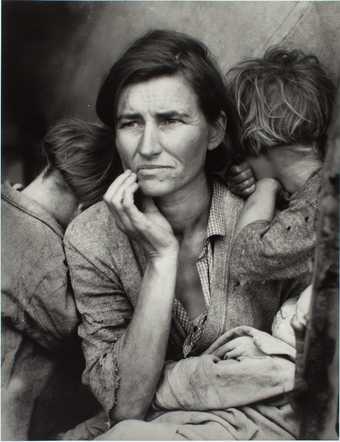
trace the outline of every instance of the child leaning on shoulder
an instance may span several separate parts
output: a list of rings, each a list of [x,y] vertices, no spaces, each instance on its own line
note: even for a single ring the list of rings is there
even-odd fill
[[[335,86],[316,56],[304,54],[301,50],[288,50],[280,48],[272,48],[267,51],[262,58],[248,60],[238,64],[227,73],[227,86],[238,121],[238,145],[233,147],[235,156],[250,166],[256,178],[255,190],[247,199],[241,212],[237,227],[237,233],[232,252],[232,269],[242,280],[242,274],[255,280],[286,280],[306,275],[306,282],[293,293],[297,296],[311,281],[312,264],[316,241],[316,221],[318,210],[318,195],[321,184],[321,171],[325,150],[326,133],[330,119],[335,90]]]

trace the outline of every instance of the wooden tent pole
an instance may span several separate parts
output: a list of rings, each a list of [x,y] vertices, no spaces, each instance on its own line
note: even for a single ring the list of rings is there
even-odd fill
[[[302,336],[298,336],[298,347],[295,403],[301,418],[300,439],[305,440],[339,439],[338,422],[338,357],[339,335],[339,303],[338,299],[339,283],[339,204],[340,182],[340,87],[338,87],[337,97],[332,120],[329,130],[327,154],[324,169],[324,179],[320,196],[320,222],[317,232],[318,243],[315,258],[313,285],[313,298],[309,323],[307,328],[305,344]]]

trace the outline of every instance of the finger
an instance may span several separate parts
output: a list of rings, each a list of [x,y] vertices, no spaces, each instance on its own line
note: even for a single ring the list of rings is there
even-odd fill
[[[121,187],[120,193],[119,202],[116,202],[118,208],[119,214],[123,220],[127,231],[129,232],[136,233],[133,220],[131,218],[131,208],[135,208],[138,212],[135,202],[135,193],[138,189],[139,185],[137,181],[137,177],[134,173],[129,178],[125,180],[124,184]]]
[[[141,233],[149,228],[150,223],[148,219],[143,212],[138,209],[134,202],[133,197],[133,193],[137,190],[138,186],[131,189],[131,194],[124,201],[124,210],[130,221],[133,229]]]
[[[216,354],[216,353],[220,347],[222,347],[230,338],[229,332],[227,332],[222,335],[210,345],[207,350],[204,351],[204,354]]]
[[[104,201],[107,205],[114,216],[116,220],[119,227],[124,231],[131,231],[131,225],[123,209],[122,204],[127,187],[128,188],[136,182],[136,176],[130,173],[125,175],[125,177],[121,177],[120,185],[111,196],[107,192],[104,196]]]
[[[135,173],[130,173],[130,174],[126,176],[119,186],[120,187],[116,187],[114,194],[113,192],[110,199],[110,195],[106,195],[104,199],[108,200],[109,204],[112,204],[116,210],[120,211],[125,192],[132,184],[136,182],[137,178]]]
[[[126,220],[126,224],[129,231],[134,231],[136,222],[135,221],[136,215],[133,214],[139,212],[138,208],[136,207],[134,199],[134,195],[137,190],[139,186],[137,182],[133,182],[125,188],[122,194],[121,203],[121,214],[124,218]]]
[[[226,332],[213,342],[207,350],[205,350],[204,354],[210,354],[215,353],[216,350],[223,345],[240,336],[244,336],[244,334],[252,327],[244,326],[239,326],[233,328]]]
[[[240,196],[244,198],[248,197],[249,196],[254,193],[256,189],[256,185],[254,184],[249,187],[242,190],[237,186],[229,186],[230,191],[236,195]]]
[[[242,356],[242,351],[239,349],[234,349],[230,351],[225,352],[224,359],[235,359],[241,356]]]
[[[231,187],[232,186],[236,188],[239,188],[240,190],[244,190],[251,187],[255,185],[255,179],[252,177],[251,177],[237,184],[233,183],[231,183]]]
[[[254,175],[251,169],[248,169],[241,172],[236,175],[228,175],[227,177],[227,181],[234,184],[238,184],[249,179],[253,179],[254,183],[255,181]]]
[[[235,347],[234,344],[230,344],[232,343],[230,342],[221,346],[217,349],[214,351],[214,355],[215,355],[220,358],[224,358],[224,355],[229,352],[236,348]]]
[[[137,190],[138,190],[139,186],[139,184],[135,181],[134,181],[124,188],[124,190],[122,194],[121,203],[124,210],[134,204],[134,195]]]
[[[116,178],[110,185],[105,193],[104,198],[107,200],[111,200],[113,196],[117,193],[117,191],[129,176],[131,176],[131,170],[127,169],[127,170]]]
[[[229,170],[232,175],[237,175],[242,172],[248,169],[250,169],[250,165],[246,162],[245,161],[239,164],[236,164],[232,166],[231,166]]]

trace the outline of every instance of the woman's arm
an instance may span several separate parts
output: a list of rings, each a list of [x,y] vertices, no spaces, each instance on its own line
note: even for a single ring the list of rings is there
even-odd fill
[[[84,378],[113,421],[144,417],[151,403],[163,367],[169,332],[177,269],[178,245],[170,226],[151,201],[147,201],[143,213],[134,205],[133,194],[136,189],[133,180],[127,180],[129,173],[115,181],[105,196],[105,202],[122,230],[126,231],[144,250],[147,260],[136,305],[133,311],[122,286],[120,275],[122,269],[114,265],[115,260],[108,263],[102,256],[96,257],[100,251],[100,247],[108,249],[108,253],[114,257],[120,253],[117,248],[125,246],[117,241],[109,245],[110,238],[96,239],[96,234],[100,236],[92,224],[88,222],[88,235],[93,243],[93,250],[85,250],[82,240],[86,234],[80,225],[76,227],[77,219],[67,233],[65,243],[72,281],[79,310],[82,316],[82,323],[80,329],[87,365]],[[117,228],[114,235],[126,238],[124,243],[128,244],[126,237]],[[110,225],[115,226],[113,218]]]
[[[118,268],[112,268],[110,274],[105,274],[107,262],[100,253],[95,257],[91,247],[86,247],[81,243],[85,235],[89,234],[81,223],[76,220],[67,233],[65,240],[65,248],[77,305],[81,316],[79,332],[86,361],[86,368],[83,374],[83,380],[91,389],[113,421],[134,417],[142,417],[148,408],[154,393],[164,361],[170,323],[173,291],[176,267],[176,259],[171,257],[167,260],[154,261],[147,265],[137,303],[134,311],[121,284]],[[96,235],[92,235],[93,245],[99,250]],[[135,273],[131,271],[131,277],[136,277]],[[105,265],[101,266],[102,261]]]
[[[221,360],[212,354],[204,354],[200,356],[184,359],[166,366],[162,380],[155,396],[154,406],[159,409],[168,410],[180,409],[185,410],[219,410],[248,405],[294,390],[295,363],[290,360],[279,356],[266,356],[255,358],[249,358]]]
[[[112,413],[112,418],[117,421],[134,418],[142,418],[146,415],[156,389],[164,362],[170,328],[172,307],[175,291],[179,247],[170,225],[150,198],[143,198],[143,211],[138,209],[134,200],[134,195],[138,188],[137,176],[129,170],[127,170],[114,181],[104,196],[104,200],[120,227],[131,239],[135,239],[143,249],[146,255],[147,263],[136,307],[132,319],[120,344],[120,385],[117,404]]]
[[[120,372],[120,387],[118,393],[117,404],[111,415],[115,421],[132,418],[143,418],[148,410],[156,389],[164,362],[170,328],[172,307],[175,284],[175,278],[177,267],[177,256],[169,257],[148,263],[142,284],[137,305],[127,330],[121,341],[119,362]]]
[[[163,377],[156,394],[154,404],[157,408],[169,410],[174,409],[199,410],[221,409],[246,405],[261,400],[271,398],[279,394],[292,390],[294,383],[294,362],[296,353],[294,348],[269,334],[248,326],[241,326],[230,330],[219,337],[201,356],[189,358],[176,362],[168,363],[165,368]],[[239,353],[237,358],[222,359],[230,349],[235,349]],[[257,351],[251,348],[242,346],[242,339],[252,340]]]

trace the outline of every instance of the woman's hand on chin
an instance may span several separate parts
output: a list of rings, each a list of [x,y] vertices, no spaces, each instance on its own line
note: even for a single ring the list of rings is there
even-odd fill
[[[177,257],[179,247],[178,242],[169,223],[159,210],[152,199],[148,197],[142,198],[142,211],[136,206],[134,196],[139,186],[137,182],[137,178],[136,174],[127,169],[124,173],[117,177],[115,181],[109,187],[103,198],[109,209],[115,218],[118,226],[123,231],[131,238],[137,241],[144,249],[150,259],[166,258]]]

